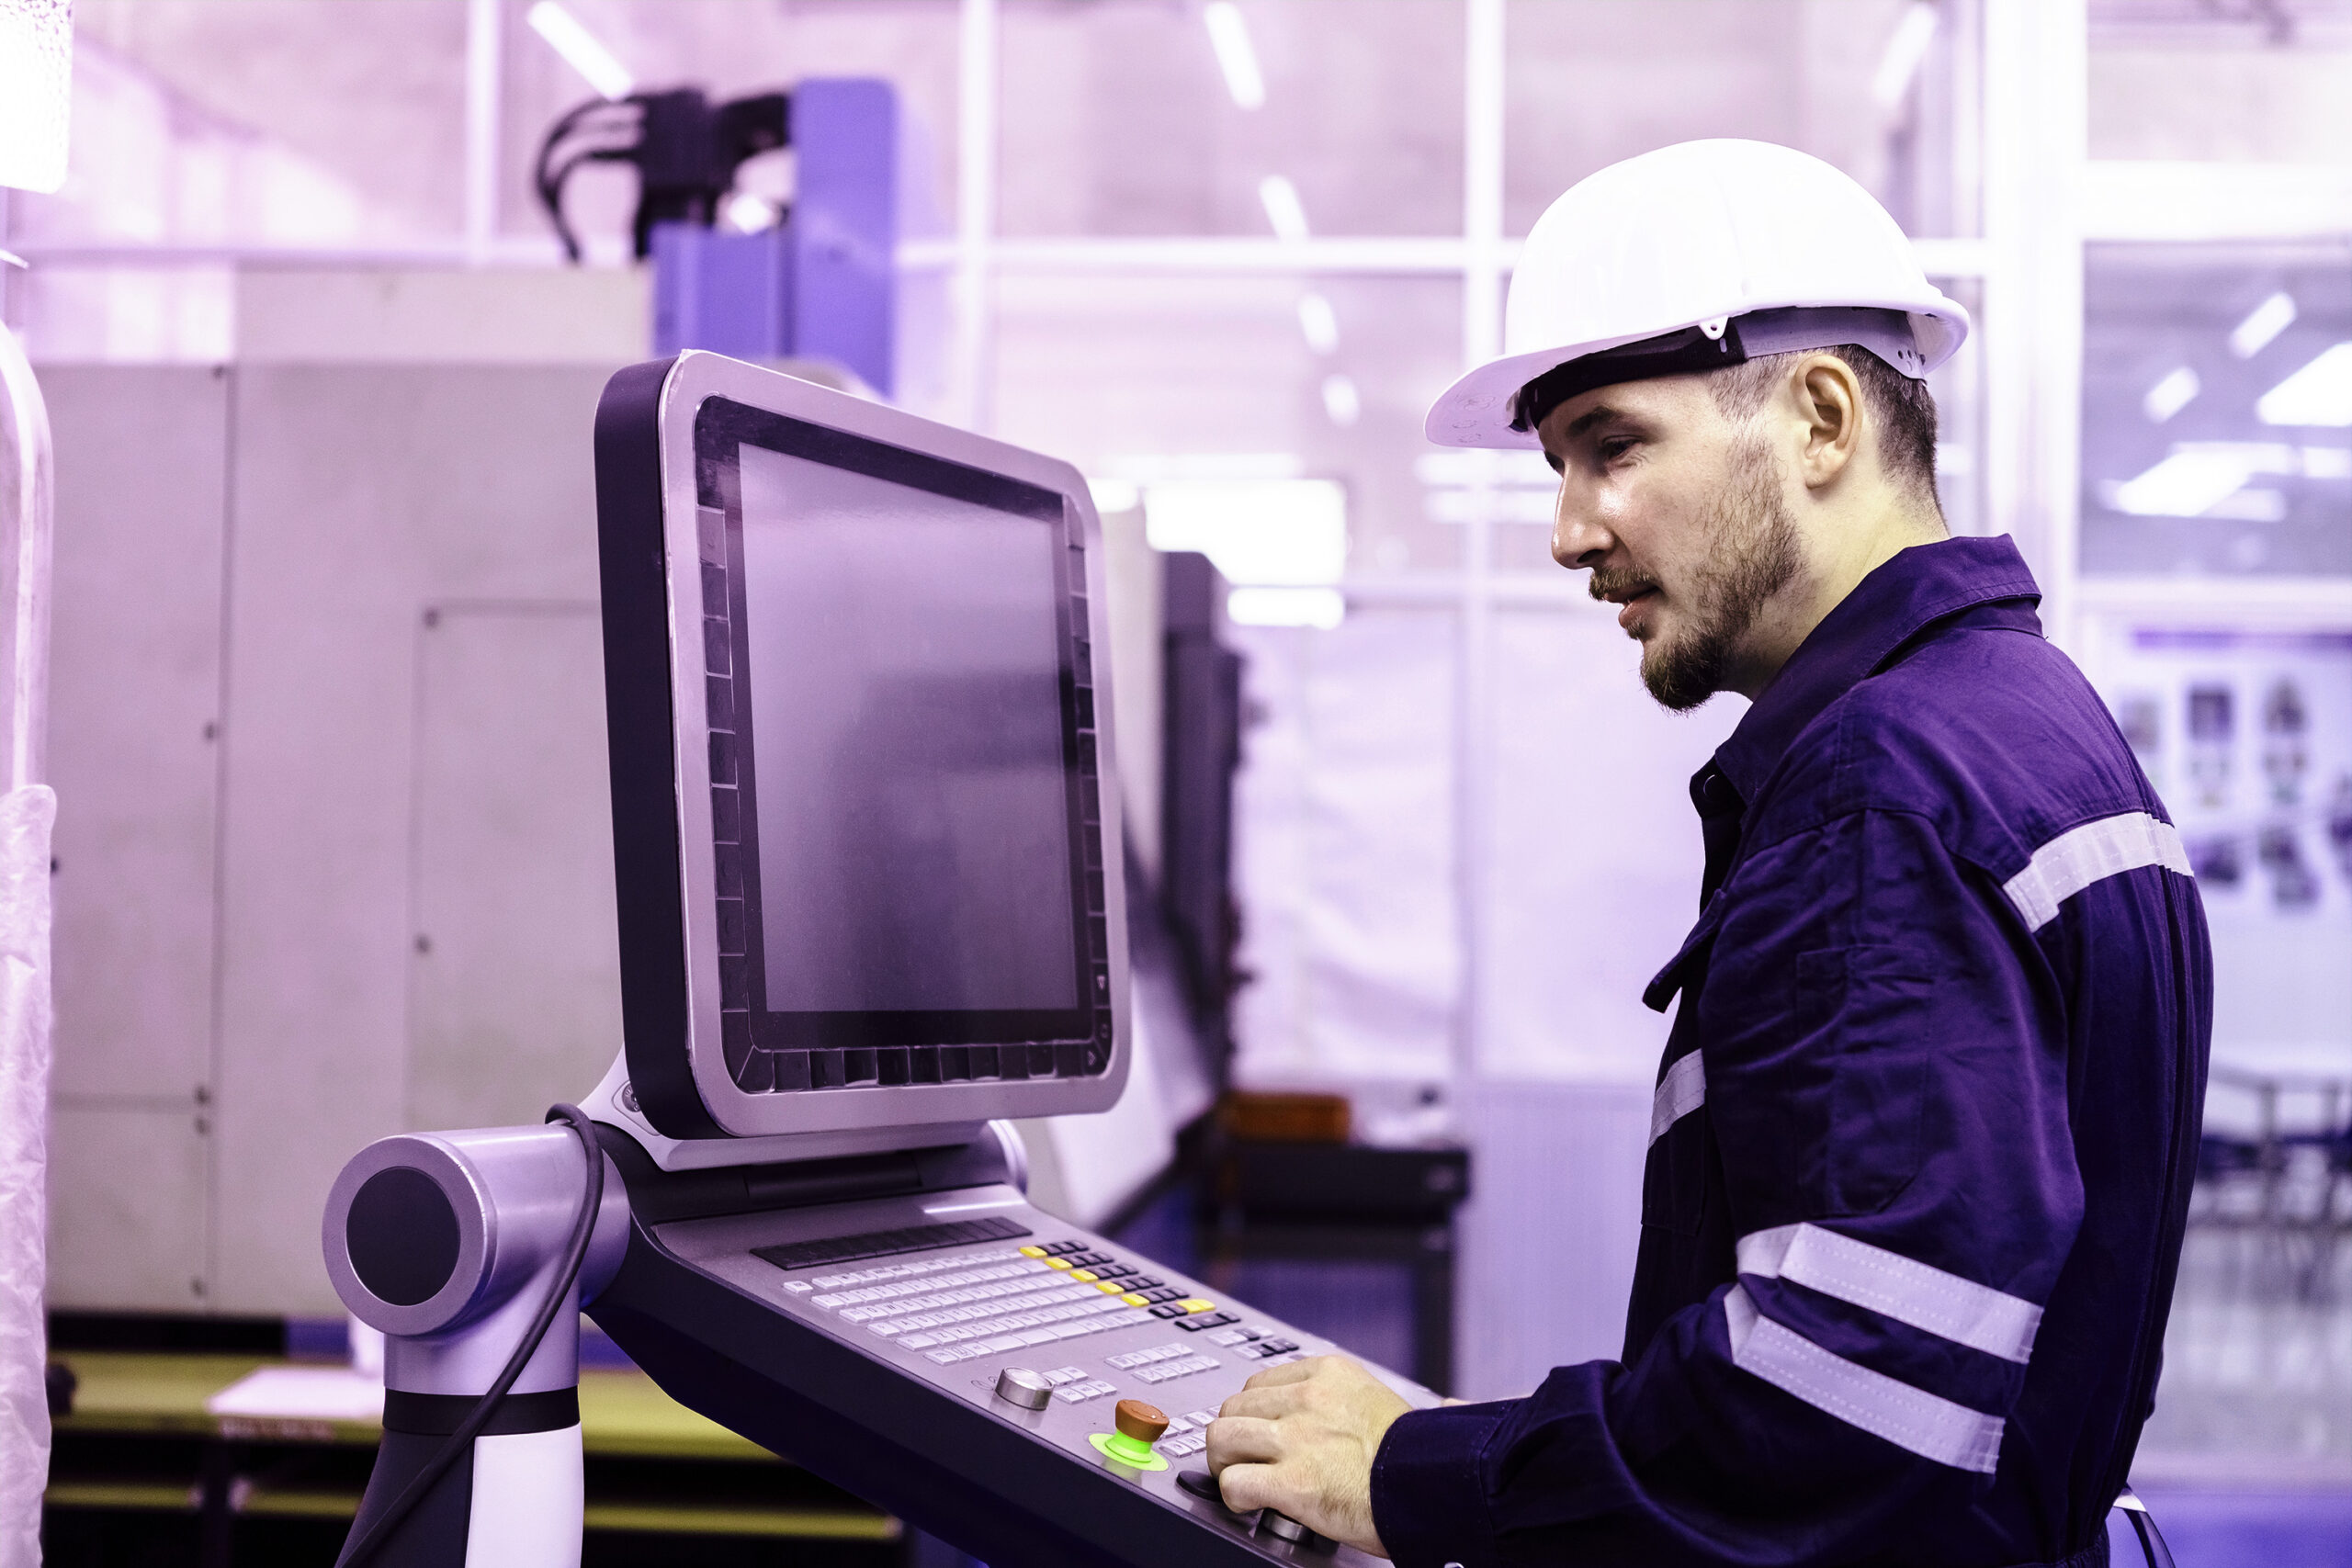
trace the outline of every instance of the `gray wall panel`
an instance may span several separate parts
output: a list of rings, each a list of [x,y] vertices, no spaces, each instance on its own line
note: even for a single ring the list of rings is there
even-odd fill
[[[54,426],[58,465],[51,677],[51,773],[61,803],[55,835],[56,1094],[67,1101],[96,1097],[175,1098],[187,1105],[210,1079],[215,796],[220,701],[226,380],[212,368],[73,367],[40,373]]]
[[[551,1102],[583,1097],[600,1079],[622,1044],[600,626],[596,605],[455,603],[426,615],[419,631],[413,895],[417,929],[412,970],[406,1118],[420,1129],[538,1122]]]
[[[601,368],[249,367],[237,372],[229,671],[232,715],[225,773],[217,1307],[264,1312],[335,1310],[317,1253],[318,1213],[335,1170],[367,1141],[402,1129],[408,1092],[409,995],[416,928],[411,900],[416,778],[417,629],[427,607],[456,599],[594,603],[597,596],[590,434]]]
[[[201,1312],[211,1304],[208,1265],[207,1176],[209,1138],[197,1109],[62,1103],[53,1111],[50,1167],[51,1243],[47,1300],[54,1310],[130,1310],[180,1313]],[[311,1226],[311,1249],[317,1251],[316,1219]]]

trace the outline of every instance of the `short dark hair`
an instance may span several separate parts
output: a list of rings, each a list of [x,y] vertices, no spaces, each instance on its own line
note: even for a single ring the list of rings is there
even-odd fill
[[[1871,350],[1854,344],[1818,349],[1764,355],[1708,374],[1709,388],[1720,411],[1729,418],[1742,421],[1755,413],[1800,353],[1823,352],[1838,356],[1854,371],[1868,414],[1878,425],[1884,463],[1894,482],[1940,510],[1936,489],[1937,405],[1926,381],[1903,375]]]

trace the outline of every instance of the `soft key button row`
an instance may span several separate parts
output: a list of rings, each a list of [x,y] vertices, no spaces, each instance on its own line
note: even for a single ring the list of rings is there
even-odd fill
[[[1116,1393],[1115,1386],[1102,1380],[1090,1380],[1056,1388],[1053,1397],[1065,1403],[1077,1404]]]
[[[818,1290],[829,1292],[962,1270],[984,1265],[1008,1264],[1020,1265],[1024,1254],[1022,1249],[1007,1248],[905,1262],[820,1276],[808,1282]]]
[[[1187,1457],[1203,1451],[1207,1445],[1204,1432],[1190,1431],[1162,1440],[1157,1447],[1159,1452],[1170,1458]]]
[[[922,1350],[935,1363],[944,1365],[983,1355],[1124,1327],[1137,1321],[1139,1316],[1114,1301],[1097,1296],[1084,1302],[1029,1313],[938,1328],[900,1337],[897,1342],[903,1348]]]
[[[1171,1343],[1133,1350],[1105,1358],[1105,1364],[1114,1370],[1129,1371],[1145,1366],[1185,1357],[1192,1353],[1192,1348],[1182,1343]]]
[[[966,1270],[932,1279],[899,1282],[820,1295],[812,1298],[815,1304],[841,1313],[845,1319],[855,1321],[953,1303],[968,1302],[1035,1290],[1065,1287],[1068,1281],[1023,1263]]]
[[[1216,1358],[1205,1355],[1194,1355],[1148,1367],[1137,1369],[1135,1375],[1143,1382],[1156,1384],[1213,1369],[1221,1364]]]

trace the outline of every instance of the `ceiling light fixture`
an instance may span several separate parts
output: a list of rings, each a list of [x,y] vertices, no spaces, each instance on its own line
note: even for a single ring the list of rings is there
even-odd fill
[[[1220,70],[1235,105],[1248,111],[1262,107],[1266,96],[1263,77],[1239,7],[1229,0],[1214,0],[1204,8],[1204,18]]]
[[[538,0],[526,14],[527,24],[605,100],[617,101],[628,96],[635,89],[634,77],[609,50],[555,0]]]
[[[1342,374],[1333,374],[1326,378],[1321,384],[1321,394],[1327,415],[1334,424],[1345,428],[1355,424],[1362,414],[1362,401],[1360,392],[1351,378]]]
[[[1871,95],[1883,110],[1891,112],[1899,107],[1910,92],[1938,28],[1938,8],[1927,0],[1914,0],[1896,23],[1872,77]]]
[[[2352,427],[2352,341],[2335,344],[2263,395],[2256,402],[2257,417],[2270,425]]]
[[[2282,290],[2272,294],[2256,306],[2229,334],[2229,347],[2239,359],[2249,359],[2263,349],[2297,319],[2298,310],[2292,298]]]
[[[2143,412],[2151,422],[2161,424],[2167,422],[2198,396],[2202,384],[2194,370],[2181,366],[2168,373],[2148,389],[2143,399]]]
[[[1300,298],[1297,304],[1297,314],[1303,334],[1310,348],[1318,355],[1329,355],[1336,350],[1339,341],[1339,331],[1335,311],[1327,298],[1310,293]]]
[[[1289,243],[1305,242],[1309,236],[1307,220],[1296,188],[1287,177],[1280,175],[1269,175],[1261,181],[1259,189],[1261,204],[1277,238]]]

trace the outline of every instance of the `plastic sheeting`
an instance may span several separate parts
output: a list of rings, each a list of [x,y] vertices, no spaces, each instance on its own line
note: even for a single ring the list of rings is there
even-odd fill
[[[46,1153],[51,1043],[51,840],[56,796],[46,785],[32,785],[0,795],[0,1568],[33,1568],[40,1562],[40,1528],[51,1441],[45,1383],[45,1318]]]

